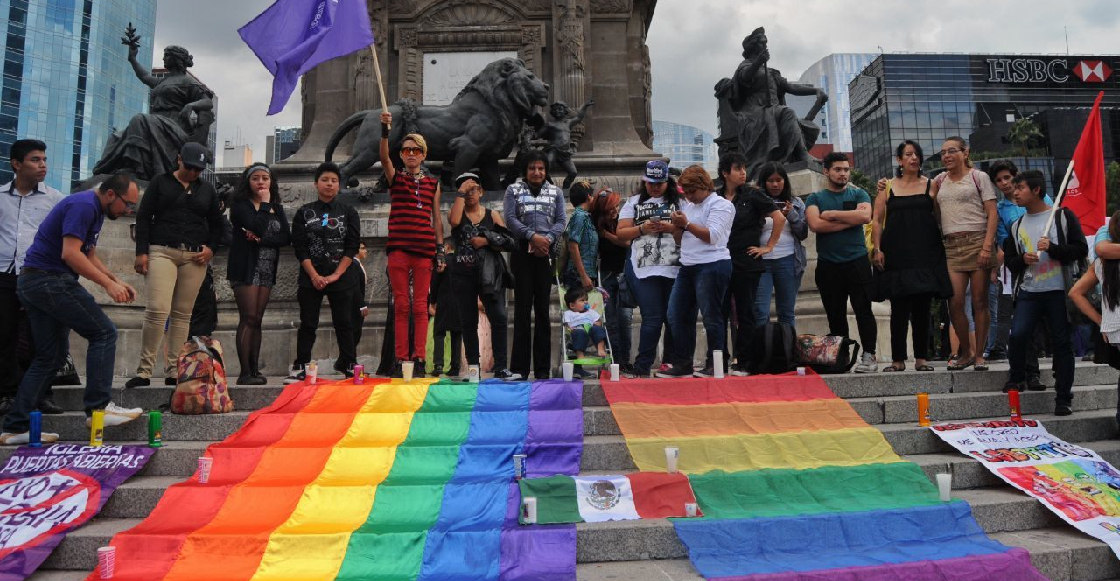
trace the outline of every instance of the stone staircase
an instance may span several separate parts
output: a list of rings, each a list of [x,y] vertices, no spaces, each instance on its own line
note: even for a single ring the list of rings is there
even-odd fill
[[[1073,529],[1036,501],[1002,483],[978,463],[956,452],[925,428],[918,427],[914,392],[925,391],[931,393],[931,414],[935,421],[1007,417],[1006,396],[999,391],[1007,377],[1006,366],[994,365],[992,371],[937,372],[831,376],[825,380],[838,395],[846,399],[867,422],[882,431],[897,453],[921,466],[932,481],[936,473],[952,472],[954,496],[968,501],[978,522],[992,537],[1007,545],[1026,548],[1040,571],[1054,581],[1092,581],[1120,579],[1120,561],[1106,545]],[[138,475],[118,489],[97,518],[71,534],[59,546],[31,581],[77,581],[96,566],[96,548],[107,544],[114,533],[131,527],[149,514],[167,487],[192,475],[207,444],[222,439],[238,429],[250,412],[269,404],[283,388],[275,378],[269,386],[230,388],[240,411],[220,416],[164,416],[164,446]],[[577,525],[579,581],[620,580],[701,580],[687,560],[687,554],[667,519]],[[1080,363],[1076,375],[1074,415],[1061,418],[1053,416],[1053,391],[1022,393],[1023,414],[1040,420],[1058,437],[1094,449],[1114,465],[1120,465],[1120,447],[1115,416],[1117,373],[1109,368]],[[622,473],[635,468],[599,385],[590,381],[584,388],[585,446],[582,467],[584,473]],[[114,400],[123,405],[153,409],[168,401],[172,388],[155,386],[130,390],[115,389]],[[89,439],[82,412],[44,417],[44,430],[59,432],[64,440],[79,441]],[[145,442],[147,428],[140,421],[107,431],[107,442]],[[56,400],[67,410],[81,410],[81,387],[56,388]],[[0,449],[0,460],[6,459],[12,449]]]

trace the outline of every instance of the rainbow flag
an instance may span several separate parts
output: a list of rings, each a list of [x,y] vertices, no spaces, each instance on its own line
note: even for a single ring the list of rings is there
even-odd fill
[[[150,516],[134,528],[114,536],[117,558],[115,580],[136,581],[485,580],[574,579],[575,527],[518,527],[517,519],[520,500],[511,456],[525,453],[528,475],[577,474],[582,447],[582,385],[577,382],[530,382],[436,383],[432,380],[370,380],[359,386],[349,381],[290,385],[272,405],[251,415],[242,429],[206,451],[214,463],[209,482],[201,485],[196,478],[169,488]]]
[[[815,374],[790,375],[710,380],[635,380],[602,384],[636,466],[645,472],[666,470],[666,446],[679,448],[678,468],[688,476],[704,517],[672,521],[696,568],[705,578],[726,581],[869,581],[883,579],[981,581],[990,579],[1043,580],[1024,550],[1004,546],[986,536],[964,501],[940,502],[936,488],[918,467],[899,458],[879,431],[868,425]]]

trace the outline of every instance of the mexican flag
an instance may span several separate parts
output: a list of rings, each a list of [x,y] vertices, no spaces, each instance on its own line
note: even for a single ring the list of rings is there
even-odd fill
[[[537,499],[537,524],[548,524],[629,520],[648,518],[687,517],[685,504],[697,502],[686,475],[678,473],[639,472],[627,475],[587,476],[559,476],[519,480],[522,499],[532,497]],[[520,522],[524,525],[524,510]],[[696,516],[703,516],[698,508]]]

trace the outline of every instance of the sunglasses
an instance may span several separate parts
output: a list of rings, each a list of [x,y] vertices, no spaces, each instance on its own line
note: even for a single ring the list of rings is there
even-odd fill
[[[419,147],[402,147],[401,153],[405,155],[420,155],[424,153],[423,149]]]

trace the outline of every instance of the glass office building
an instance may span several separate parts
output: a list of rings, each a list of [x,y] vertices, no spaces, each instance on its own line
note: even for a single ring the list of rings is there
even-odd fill
[[[957,135],[967,138],[982,129],[1057,108],[1091,106],[1098,92],[1105,90],[1104,106],[1120,106],[1120,80],[1114,70],[1120,63],[1120,56],[971,55],[961,54],[884,54],[878,56],[849,85],[853,148],[857,167],[872,177],[890,175],[895,165],[894,147],[904,139],[919,141],[928,160],[934,158],[947,137]],[[1070,152],[1052,151],[1051,157],[1068,159]]]
[[[691,165],[698,164],[703,166],[710,171],[716,171],[718,164],[717,148],[713,135],[696,127],[663,121],[653,120],[654,142],[653,149],[669,159],[671,166],[682,169]]]
[[[120,42],[129,21],[141,36],[140,64],[146,69],[151,69],[153,35],[155,27],[156,0],[0,0],[0,29],[4,34],[4,65],[0,106],[0,182],[10,181],[12,172],[7,160],[10,145],[18,138],[37,138],[47,143],[49,160],[48,184],[65,191],[90,174],[114,128],[125,126],[133,114],[147,111],[148,88],[136,78],[127,58],[127,48]]]
[[[801,76],[797,83],[813,85],[825,91],[829,98],[828,102],[818,115],[816,121],[821,128],[821,134],[817,141],[818,144],[832,144],[836,151],[848,152],[852,151],[850,112],[849,83],[865,69],[877,55],[858,53],[835,53],[827,56],[810,66]],[[797,110],[800,116],[805,114],[815,101],[815,97],[799,97],[789,96],[786,101]]]

